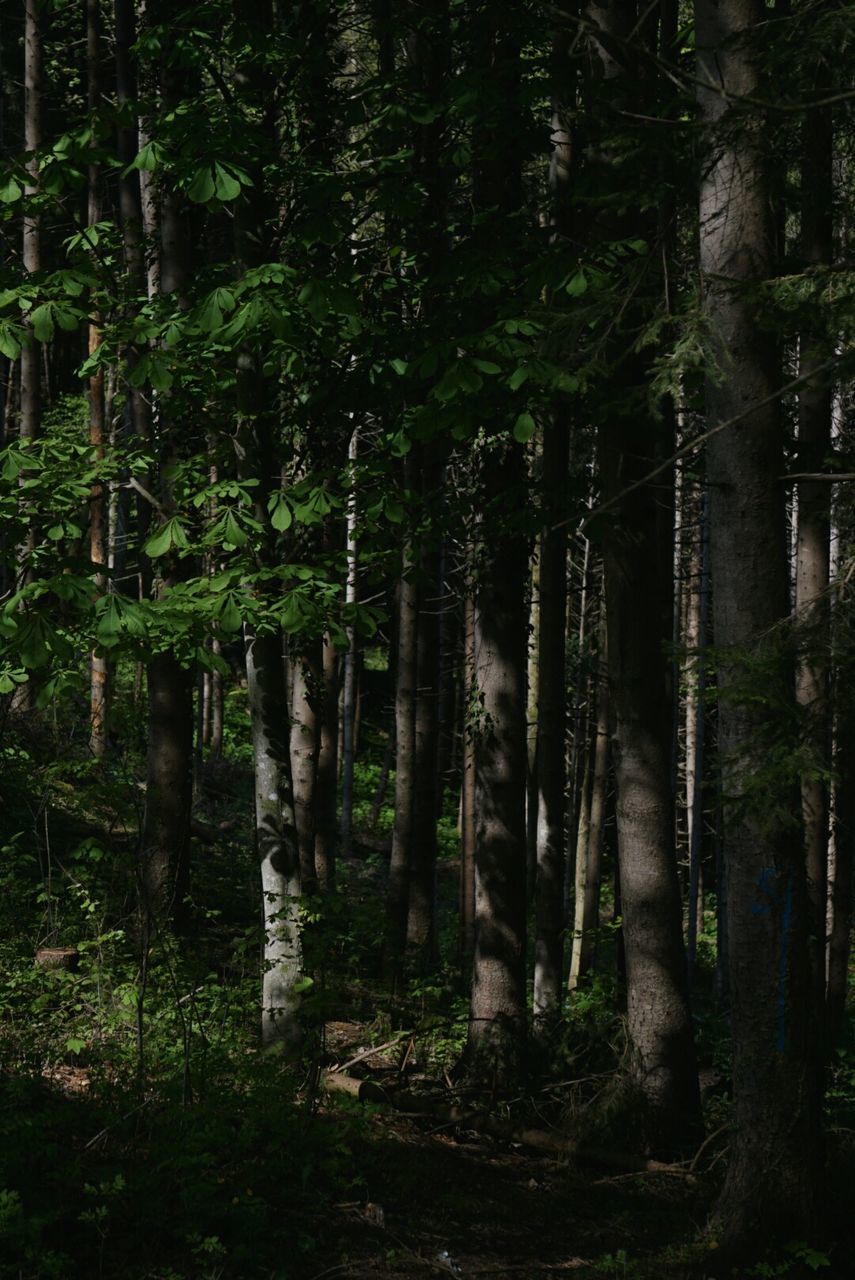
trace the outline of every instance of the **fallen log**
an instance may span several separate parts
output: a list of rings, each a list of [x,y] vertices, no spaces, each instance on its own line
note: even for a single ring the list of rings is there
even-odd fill
[[[569,1157],[579,1161],[632,1173],[664,1173],[681,1176],[694,1182],[694,1175],[685,1164],[663,1162],[629,1153],[593,1148],[559,1132],[521,1126],[481,1109],[451,1104],[403,1090],[395,1091],[383,1089],[373,1081],[360,1080],[337,1071],[322,1073],[321,1082],[324,1090],[344,1092],[363,1100],[388,1106],[405,1114],[429,1116],[437,1121],[440,1127],[466,1129],[553,1157]]]

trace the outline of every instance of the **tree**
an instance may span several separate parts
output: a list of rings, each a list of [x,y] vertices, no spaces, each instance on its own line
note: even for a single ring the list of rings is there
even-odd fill
[[[727,1179],[715,1211],[726,1252],[751,1250],[757,1230],[808,1237],[815,1220],[818,1149],[817,1087],[807,977],[804,865],[798,827],[793,823],[792,782],[762,768],[780,718],[793,704],[792,674],[777,637],[788,610],[787,567],[781,475],[783,466],[776,352],[772,338],[758,323],[755,287],[772,275],[770,206],[763,148],[763,115],[753,101],[760,96],[759,47],[765,14],[757,0],[728,0],[716,6],[701,0],[696,7],[699,97],[707,134],[700,189],[700,258],[709,342],[706,393],[708,428],[717,429],[707,445],[715,645],[718,652],[718,726],[724,801],[724,837],[730,989],[732,1008],[735,1122]],[[766,697],[756,697],[757,679],[766,681]]]

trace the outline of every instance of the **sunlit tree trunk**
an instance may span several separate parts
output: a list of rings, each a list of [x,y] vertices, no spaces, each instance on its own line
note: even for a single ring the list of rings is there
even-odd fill
[[[323,689],[322,655],[319,641],[308,640],[299,642],[292,640],[290,647],[290,661],[292,677],[290,749],[302,887],[304,893],[313,893],[318,886],[315,862],[316,834],[316,787]]]

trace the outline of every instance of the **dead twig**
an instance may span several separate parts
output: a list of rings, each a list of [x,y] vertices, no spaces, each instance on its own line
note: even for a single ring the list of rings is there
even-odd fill
[[[392,1039],[382,1044],[363,1051],[348,1061],[330,1069],[330,1074],[335,1074],[349,1070],[353,1066],[394,1046],[406,1039],[415,1036],[415,1032],[410,1030],[398,1034]]]

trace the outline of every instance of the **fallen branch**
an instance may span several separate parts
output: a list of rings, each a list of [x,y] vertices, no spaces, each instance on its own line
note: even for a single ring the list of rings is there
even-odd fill
[[[338,1066],[331,1068],[330,1074],[339,1074],[346,1071],[365,1060],[395,1046],[404,1040],[415,1035],[414,1031],[406,1031],[400,1033],[392,1039],[382,1044],[363,1051],[348,1061]]]

